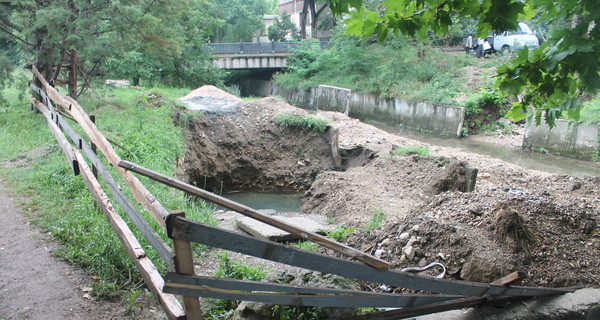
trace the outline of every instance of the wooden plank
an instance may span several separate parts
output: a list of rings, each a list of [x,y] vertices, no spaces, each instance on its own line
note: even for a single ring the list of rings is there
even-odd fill
[[[269,216],[261,214],[256,210],[186,183],[143,167],[128,161],[120,161],[119,166],[126,169],[140,174],[190,194],[253,218],[257,220],[280,229],[299,236],[301,238],[315,242],[328,248],[381,270],[385,270],[389,269],[389,263],[356,249],[340,243],[326,237],[292,225],[288,224]]]
[[[394,320],[403,319],[435,313],[464,308],[475,308],[487,306],[495,306],[502,303],[520,301],[528,299],[530,297],[521,297],[509,296],[493,297],[486,296],[482,297],[470,297],[417,306],[404,308],[357,316],[338,319],[341,320]]]
[[[514,272],[509,274],[493,282],[491,282],[491,284],[504,286],[509,285],[520,282],[522,280],[526,278],[526,273],[520,271],[516,271]]]
[[[156,268],[147,257],[143,249],[123,219],[117,214],[105,193],[87,165],[80,152],[74,148],[73,151],[80,167],[81,174],[93,197],[96,201],[123,245],[126,251],[135,264],[146,283],[148,287],[159,300],[169,319],[185,319],[185,314],[183,309],[175,297],[170,294],[162,293],[164,281]]]
[[[115,167],[124,180],[130,187],[135,198],[152,216],[164,231],[166,227],[165,221],[168,216],[168,212],[160,203],[133,174],[119,167],[120,158],[107,140],[92,122],[81,106],[72,98],[62,95],[46,82],[44,78],[34,66],[32,66],[32,71],[37,78],[41,83],[46,96],[62,107],[73,116],[92,141],[102,152],[112,166]]]
[[[191,295],[221,299],[251,301],[267,303],[303,306],[342,307],[399,307],[418,306],[443,301],[459,299],[463,297],[451,295],[400,294],[382,294],[358,291],[289,286],[278,284],[228,279],[184,275],[169,273],[165,278],[165,285],[162,291],[182,295]]]
[[[195,242],[294,266],[361,280],[386,284],[392,286],[438,293],[468,296],[499,295],[537,296],[553,295],[575,291],[569,288],[542,288],[498,286],[489,284],[433,278],[410,273],[391,270],[378,270],[358,263],[295,248],[281,244],[244,235],[213,227],[183,218],[178,218],[173,221],[173,237]]]
[[[429,303],[434,301],[428,298],[434,297],[436,301],[443,301],[462,298],[462,296],[452,295],[408,294],[398,295],[400,294],[370,292],[364,291],[296,286],[284,284],[253,281],[232,279],[227,279],[203,276],[191,276],[174,273],[167,273],[165,276],[165,290],[174,290],[178,291],[186,289],[194,290],[198,287],[208,287],[223,290],[281,293],[290,293],[304,295],[328,295],[351,296],[353,300],[357,297],[368,297],[373,299],[368,306],[375,306],[376,303],[379,307],[407,306],[416,301],[421,301],[418,303]],[[348,302],[348,307],[354,305],[349,302],[351,300],[344,300]]]
[[[175,268],[177,273],[184,275],[188,275],[192,276],[195,275],[191,245],[189,241],[174,239],[173,244],[175,252]],[[184,309],[188,320],[197,320],[202,319],[202,313],[199,298],[195,296],[186,294],[182,294],[183,296]],[[185,213],[182,211],[172,211],[170,214],[169,221],[177,217],[185,217]],[[165,292],[163,286],[163,292]]]
[[[470,297],[468,298],[463,298],[423,305],[394,310],[362,315],[359,316],[342,318],[342,320],[394,320],[434,313],[462,308],[473,307],[480,305],[488,299],[485,297]]]
[[[93,151],[88,143],[83,140],[81,136],[77,134],[60,113],[55,110],[55,117],[58,117],[58,121],[63,130],[72,141],[82,141],[82,146],[81,150],[87,155],[93,165],[95,165],[101,176],[105,180],[110,192],[114,197],[116,201],[133,222],[136,227],[168,266],[170,270],[174,270],[174,260],[175,255],[173,251],[168,245],[149,224],[137,209],[123,192],[118,184],[113,178],[111,174],[99,158]]]
[[[32,96],[28,96],[29,99],[32,105],[43,115],[47,122],[50,130],[57,140],[58,144],[63,151],[69,163],[72,168],[75,175],[79,175],[79,166],[76,162],[74,154],[72,151],[72,147],[60,129],[52,119],[52,117],[50,113],[46,107],[34,98]]]

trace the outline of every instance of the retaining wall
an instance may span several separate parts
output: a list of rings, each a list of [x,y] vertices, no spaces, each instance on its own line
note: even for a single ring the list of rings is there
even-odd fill
[[[422,102],[414,103],[398,98],[382,98],[375,95],[344,91],[338,88],[324,87],[306,89],[286,89],[273,83],[272,90],[272,95],[281,97],[291,104],[303,108],[344,112],[349,99],[349,115],[356,117],[369,118],[382,121],[392,125],[400,124],[410,127],[423,129],[429,131],[460,137],[464,123],[465,115],[464,109],[460,107],[430,104]]]
[[[554,153],[570,156],[590,159],[598,152],[600,147],[599,134],[599,123],[575,123],[571,121],[561,120],[557,120],[554,128],[550,129],[546,123],[536,126],[535,121],[529,122],[526,126],[523,143],[523,148],[542,148]]]

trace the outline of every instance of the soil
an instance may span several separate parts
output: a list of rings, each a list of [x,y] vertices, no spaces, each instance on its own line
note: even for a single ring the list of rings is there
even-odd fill
[[[208,180],[208,188],[222,185],[225,190],[265,190],[276,191],[305,190],[301,211],[306,214],[323,214],[337,225],[355,228],[345,241],[350,245],[385,259],[395,268],[425,265],[436,260],[446,265],[449,277],[473,281],[490,282],[516,270],[527,273],[523,285],[540,286],[573,286],[600,287],[600,177],[575,177],[528,170],[501,160],[459,149],[432,146],[400,136],[390,134],[337,112],[318,112],[318,116],[330,119],[330,130],[338,129],[343,166],[336,170],[325,134],[304,132],[300,129],[279,128],[275,116],[284,113],[308,115],[308,111],[293,107],[275,98],[264,99],[240,103],[238,111],[232,114],[210,113],[190,124],[186,133],[188,149],[180,168],[181,177],[199,185]],[[515,125],[511,136],[500,131],[480,138],[518,148],[522,127]],[[400,147],[428,147],[435,156],[395,155],[390,151]],[[466,173],[470,167],[479,169],[475,192],[465,192]],[[386,220],[372,228],[373,217],[384,213]]]

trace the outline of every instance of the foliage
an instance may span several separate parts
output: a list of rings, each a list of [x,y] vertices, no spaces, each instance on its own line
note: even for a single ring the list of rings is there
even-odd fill
[[[76,65],[78,73],[82,75],[79,88],[69,88],[72,95],[76,96],[90,85],[90,79],[99,73],[130,77],[137,84],[141,78],[156,82],[168,78],[176,85],[218,81],[220,75],[212,65],[202,46],[216,25],[211,6],[207,0],[162,1],[159,7],[154,0],[144,0],[129,2],[111,0],[89,1],[80,0],[66,1],[38,1],[11,1],[0,6],[0,23],[8,27],[0,29],[0,33],[18,45],[20,56],[23,60],[34,64],[49,81],[65,78],[68,68],[52,67],[67,64]]]
[[[325,309],[322,307],[301,307],[287,306],[275,305],[272,309],[272,319],[285,320],[315,320],[324,319],[325,316],[323,310]]]
[[[310,241],[300,241],[291,245],[302,250],[310,251],[314,252],[318,250],[319,246],[317,243]]]
[[[288,62],[287,72],[274,75],[274,82],[287,88],[300,88],[316,87],[321,84],[325,84],[348,88],[354,91],[378,94],[385,97],[398,97],[411,101],[425,101],[450,104],[455,104],[454,99],[465,91],[466,76],[462,68],[475,62],[466,55],[453,55],[441,54],[403,37],[389,37],[385,43],[379,44],[370,43],[341,33],[341,30],[335,30],[327,49],[322,49],[317,42],[305,41],[294,51]]]
[[[432,155],[430,151],[429,151],[427,147],[403,147],[401,148],[395,149],[393,150],[393,154],[400,155],[410,155],[415,154],[421,156],[430,156]]]
[[[370,211],[374,214],[372,216],[365,226],[365,231],[370,231],[378,228],[382,226],[386,218],[386,215],[384,211],[380,208],[376,208]]]
[[[281,128],[300,128],[307,132],[314,131],[324,133],[327,125],[330,121],[330,120],[311,115],[306,116],[302,116],[289,114],[281,114],[275,118],[275,120]]]
[[[267,273],[262,268],[249,266],[237,261],[232,260],[227,253],[217,255],[220,261],[219,269],[214,273],[217,277],[243,280],[258,281],[265,279]],[[216,308],[212,308],[219,313],[227,312],[224,310],[232,310],[236,308],[240,301],[226,300],[217,300],[215,302]]]
[[[415,0],[390,0],[377,10],[367,10],[361,0],[329,0],[333,12],[339,16],[344,15],[347,33],[361,36],[366,38],[375,35],[381,42],[390,34],[402,34],[421,39],[425,39],[430,31],[437,35],[448,34],[449,28],[453,23],[452,16],[477,18],[476,31],[478,37],[486,37],[490,31],[515,30],[519,19],[527,20],[535,17],[539,21],[545,21],[554,26],[545,43],[530,53],[527,48],[515,54],[511,63],[498,68],[497,86],[505,93],[515,96],[525,93],[519,102],[515,102],[508,115],[516,121],[529,117],[540,123],[543,117],[550,126],[555,125],[555,119],[562,117],[578,119],[581,106],[579,97],[596,93],[600,87],[600,68],[596,62],[600,57],[600,27],[596,22],[600,17],[600,8],[595,0],[534,0],[525,2],[520,0],[466,0],[456,1],[434,0],[425,1]]]
[[[266,0],[224,0],[216,2],[217,6],[215,13],[216,17],[222,21],[212,38],[213,42],[249,42],[254,40],[257,36],[261,34],[264,27],[262,20],[263,15],[269,13],[269,6]]]
[[[595,98],[589,101],[584,102],[581,111],[580,120],[586,122],[596,122],[600,123],[600,96],[596,96]]]
[[[0,161],[23,159],[25,166],[0,168],[0,174],[16,193],[31,198],[25,205],[26,211],[31,213],[32,222],[65,246],[54,254],[72,263],[81,266],[95,278],[92,295],[116,297],[124,290],[139,290],[143,282],[133,263],[79,176],[74,176],[70,165],[48,129],[46,122],[40,114],[32,113],[28,104],[15,85],[26,87],[25,83],[19,82],[4,92],[10,103],[6,111],[0,114],[0,140],[10,142],[0,144]],[[156,108],[136,108],[134,102],[139,93],[136,89],[124,89],[100,88],[97,92],[102,98],[94,97],[95,105],[87,102],[91,100],[83,96],[80,102],[88,112],[93,109],[100,130],[128,150],[115,149],[125,159],[133,159],[142,165],[169,175],[174,175],[176,161],[182,154],[181,128],[174,126],[170,116],[172,103],[166,103]],[[144,178],[143,183],[165,207],[184,210],[189,218],[211,224],[215,223],[212,213],[214,209],[203,202],[190,201],[184,194]],[[163,273],[166,269],[158,256],[119,208],[115,207],[128,223],[149,257]],[[172,96],[182,96],[167,90],[159,90],[167,99]],[[119,183],[125,185],[113,168],[107,166]],[[145,216],[152,226],[159,229],[150,216]],[[18,74],[17,79],[24,77]],[[142,122],[142,130],[138,129]]]
[[[327,231],[327,236],[339,242],[344,242],[348,234],[354,232],[354,228],[350,228],[341,226],[337,226],[332,230],[328,232]]]
[[[216,273],[216,276],[222,278],[238,279],[243,280],[259,281],[263,280],[266,276],[265,271],[261,268],[256,267],[248,266],[236,261],[231,260],[231,258],[226,254],[219,254],[218,257],[220,261],[219,268]]]
[[[268,36],[269,40],[279,42],[288,40],[288,36],[293,40],[299,40],[300,38],[298,31],[295,26],[292,22],[289,15],[284,12],[283,14],[275,18],[274,24],[268,28]]]
[[[464,102],[465,114],[465,124],[470,128],[478,129],[487,124],[493,125],[495,128],[495,123],[497,116],[500,116],[506,113],[508,104],[504,95],[495,88],[482,87],[477,94],[470,97]],[[494,118],[491,114],[485,112],[490,112],[490,110],[494,110],[493,114],[498,115]],[[464,128],[467,132],[462,136],[466,136],[468,135],[468,128]],[[495,110],[499,110],[496,114]]]

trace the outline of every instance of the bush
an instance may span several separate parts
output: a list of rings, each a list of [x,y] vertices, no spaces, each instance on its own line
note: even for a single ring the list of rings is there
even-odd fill
[[[474,63],[474,59],[462,55],[454,56],[430,50],[403,37],[389,37],[384,44],[373,43],[346,35],[336,29],[333,33],[328,49],[323,49],[315,42],[304,42],[293,54],[289,60],[286,72],[275,75],[274,82],[289,89],[315,87],[321,84],[326,84],[348,88],[358,92],[379,94],[384,97],[398,97],[411,101],[427,101],[437,103],[455,104],[452,99],[464,91],[466,74],[461,68]]]

